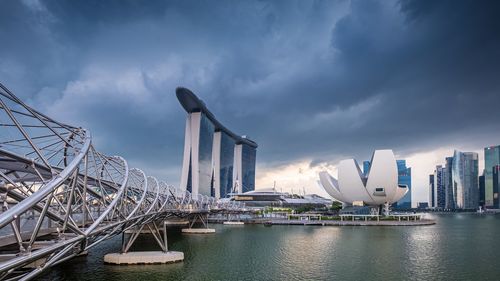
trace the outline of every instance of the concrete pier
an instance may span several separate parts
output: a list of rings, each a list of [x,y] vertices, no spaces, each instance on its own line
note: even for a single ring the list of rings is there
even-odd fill
[[[191,234],[206,234],[215,233],[215,229],[207,228],[184,228],[183,230],[182,228],[182,233]]]
[[[171,251],[166,252],[158,251],[144,251],[142,252],[131,252],[120,254],[122,253],[116,253],[106,254],[104,257],[104,262],[110,264],[122,265],[139,264],[158,264],[171,263],[183,261],[184,257],[183,252]]]

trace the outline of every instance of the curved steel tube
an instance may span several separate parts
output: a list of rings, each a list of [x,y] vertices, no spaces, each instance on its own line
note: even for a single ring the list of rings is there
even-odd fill
[[[7,279],[27,280],[34,277],[48,268],[71,258],[109,238],[131,228],[166,218],[171,215],[186,216],[198,212],[206,213],[212,209],[236,209],[238,202],[223,203],[209,196],[199,195],[194,198],[190,192],[180,190],[145,174],[142,170],[129,167],[127,161],[119,156],[109,157],[96,151],[92,144],[91,134],[84,129],[58,122],[35,110],[24,103],[0,83],[0,112],[8,124],[1,126],[0,130],[14,130],[14,134],[0,134],[0,204],[4,204],[5,210],[0,210],[0,235],[8,236],[18,243],[19,252],[10,259],[0,262],[0,280]],[[39,238],[49,234],[57,234],[52,243],[39,243]],[[35,269],[26,270],[25,266],[41,259],[41,266]],[[0,246],[0,254],[4,251],[10,253],[12,244]],[[31,159],[34,154],[37,158]],[[25,233],[30,234],[28,239]]]

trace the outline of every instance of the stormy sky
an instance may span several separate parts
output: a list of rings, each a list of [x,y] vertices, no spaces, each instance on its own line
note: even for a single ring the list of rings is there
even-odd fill
[[[307,192],[321,192],[316,185],[317,172],[322,169],[335,170],[335,165],[344,158],[370,159],[373,149],[392,148],[399,158],[406,158],[413,169],[413,191],[416,201],[427,200],[427,175],[455,149],[481,152],[483,147],[500,143],[500,3],[496,1],[390,1],[106,1],[90,0],[82,1],[2,0],[0,12],[0,81],[34,107],[59,120],[88,128],[92,133],[94,145],[103,152],[125,156],[131,164],[173,184],[178,184],[180,176],[185,115],[175,96],[175,87],[182,86],[189,88],[201,98],[222,123],[237,133],[247,135],[259,144],[257,176],[258,188],[271,186],[275,180],[284,190],[306,188]]]

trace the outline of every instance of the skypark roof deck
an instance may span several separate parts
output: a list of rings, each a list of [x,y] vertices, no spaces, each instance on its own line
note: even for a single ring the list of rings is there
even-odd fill
[[[231,131],[219,122],[215,117],[208,109],[202,100],[199,99],[193,92],[186,88],[182,87],[178,87],[176,90],[176,95],[179,101],[183,107],[188,113],[197,112],[201,112],[205,114],[214,125],[216,131],[221,131],[232,137],[236,142],[238,144],[246,144],[254,148],[258,147],[257,143],[245,137],[238,135]]]

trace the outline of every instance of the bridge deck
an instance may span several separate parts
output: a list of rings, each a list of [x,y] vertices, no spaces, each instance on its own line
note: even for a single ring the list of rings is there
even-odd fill
[[[0,236],[0,248],[3,247],[10,245],[16,244],[17,242],[16,238],[14,234],[7,234],[9,235],[4,235]],[[39,233],[37,238],[40,237],[48,235],[52,233],[54,233],[58,230],[55,228],[47,228],[43,229],[40,229]],[[29,240],[32,234],[30,231],[24,231],[22,232],[21,233],[21,238],[24,240]]]

